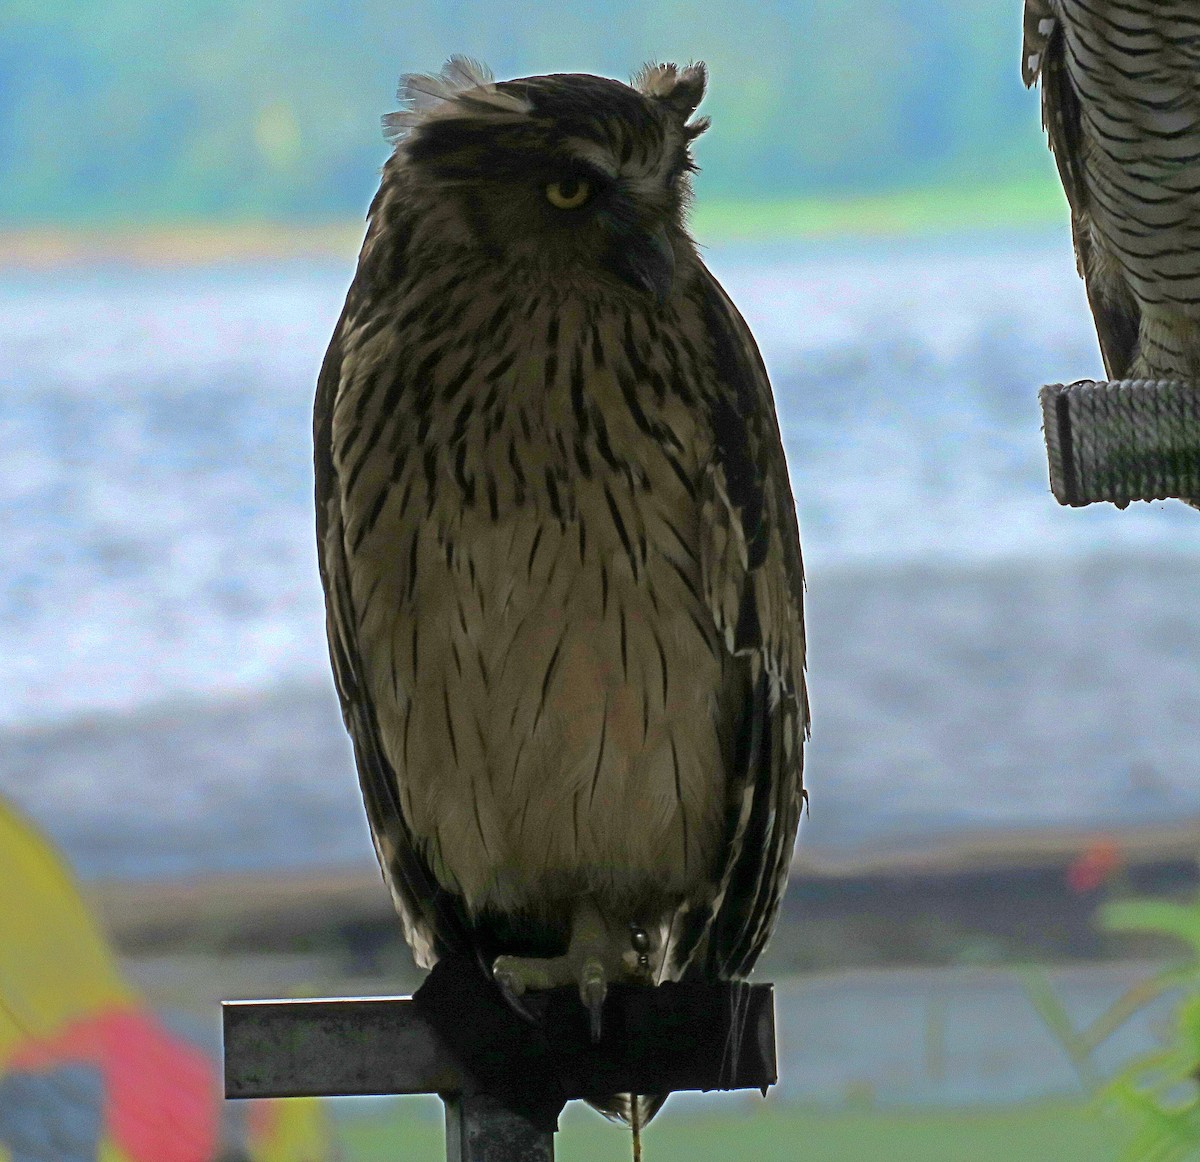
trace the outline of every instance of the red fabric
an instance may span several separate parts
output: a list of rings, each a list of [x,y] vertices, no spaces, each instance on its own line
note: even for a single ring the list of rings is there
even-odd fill
[[[1120,849],[1116,841],[1110,838],[1099,837],[1091,841],[1069,866],[1066,873],[1068,885],[1075,893],[1082,894],[1096,890],[1106,882],[1120,869],[1122,861]]]
[[[131,1009],[119,1009],[73,1023],[53,1038],[28,1043],[10,1059],[10,1069],[34,1071],[74,1062],[93,1064],[102,1071],[106,1085],[105,1121],[109,1138],[133,1162],[211,1162],[218,1141],[219,1101],[214,1074],[206,1057],[192,1046],[168,1033],[151,1014]]]

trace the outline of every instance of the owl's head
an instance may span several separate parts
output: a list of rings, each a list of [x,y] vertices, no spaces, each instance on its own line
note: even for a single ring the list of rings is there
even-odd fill
[[[705,91],[704,64],[646,66],[630,85],[588,74],[559,74],[495,82],[485,68],[465,58],[452,57],[439,76],[405,76],[399,93],[405,107],[383,119],[396,149],[385,170],[385,185],[395,180],[407,205],[434,230],[462,245],[474,247],[516,273],[525,268],[576,281],[605,280],[665,299],[670,290],[678,256],[692,251],[684,229],[684,211],[690,197],[691,141],[707,127],[707,120],[691,118]]]

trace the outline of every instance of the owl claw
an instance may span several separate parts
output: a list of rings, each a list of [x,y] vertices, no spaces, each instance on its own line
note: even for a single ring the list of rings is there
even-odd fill
[[[496,957],[492,970],[493,977],[500,987],[514,997],[520,997],[526,990],[526,984],[514,964],[515,958],[504,956]]]
[[[537,1017],[521,999],[526,991],[526,983],[515,968],[514,958],[501,956],[493,964],[492,975],[504,1000],[517,1015],[530,1024],[537,1024]]]
[[[607,991],[607,982],[603,966],[597,959],[588,959],[581,968],[579,987],[580,997],[589,1013],[589,1025],[592,1044],[598,1043],[602,1035],[602,1020],[603,1006]]]

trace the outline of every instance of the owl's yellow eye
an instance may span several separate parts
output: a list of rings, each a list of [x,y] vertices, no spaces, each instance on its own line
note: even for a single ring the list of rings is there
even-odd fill
[[[547,199],[554,207],[564,210],[570,210],[580,207],[589,199],[591,192],[590,184],[586,181],[576,178],[570,178],[546,185],[545,192]]]

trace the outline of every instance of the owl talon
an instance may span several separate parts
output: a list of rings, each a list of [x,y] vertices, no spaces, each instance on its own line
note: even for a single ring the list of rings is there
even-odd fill
[[[515,998],[523,995],[526,990],[526,983],[516,968],[513,957],[499,956],[493,963],[492,972],[493,978],[501,988]]]
[[[506,1004],[523,1020],[531,1024],[536,1024],[538,1019],[535,1014],[521,999],[527,990],[527,986],[513,962],[516,958],[502,956],[497,958],[493,965],[492,972],[493,978]]]
[[[589,1013],[589,1026],[592,1044],[598,1043],[602,1035],[602,1020],[603,1006],[607,992],[607,983],[603,966],[598,960],[590,959],[583,965],[580,976],[579,990],[581,999]]]

